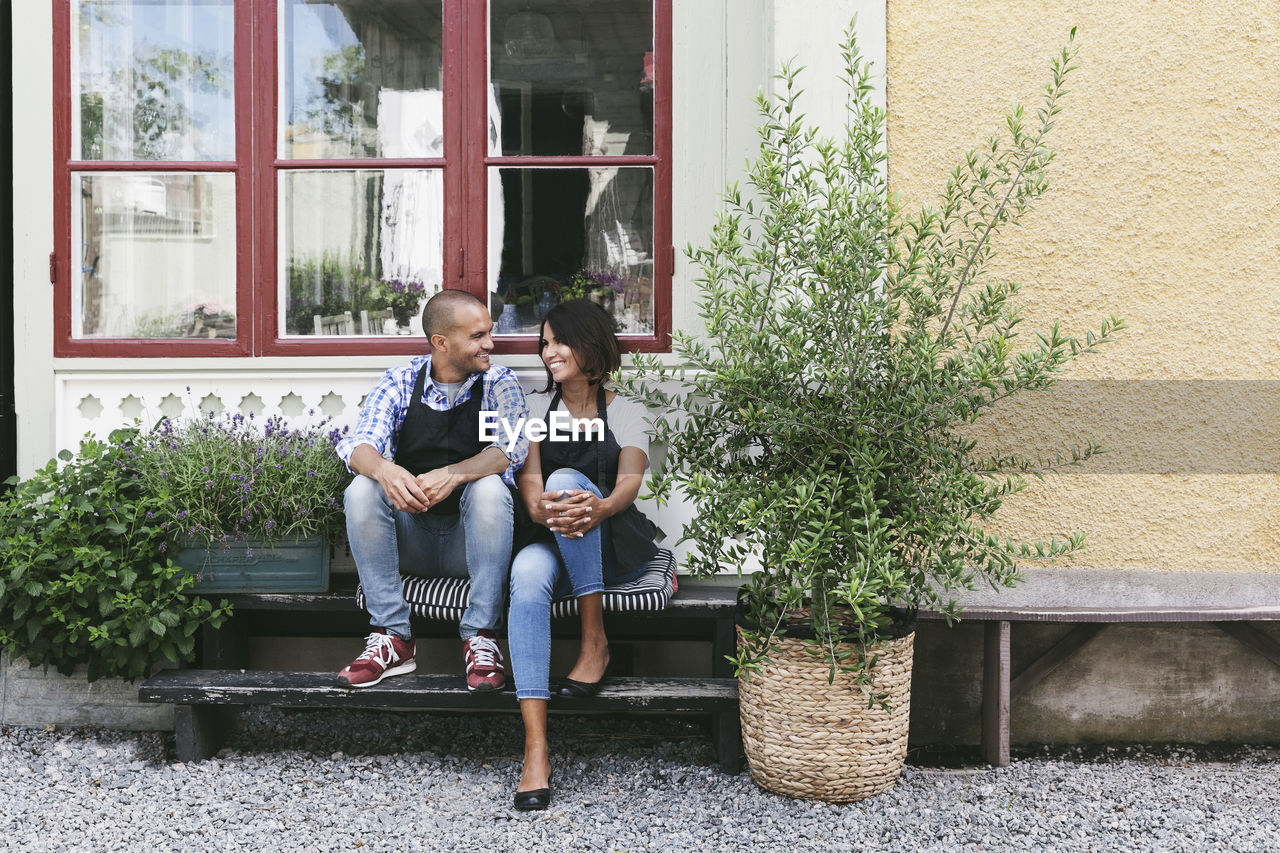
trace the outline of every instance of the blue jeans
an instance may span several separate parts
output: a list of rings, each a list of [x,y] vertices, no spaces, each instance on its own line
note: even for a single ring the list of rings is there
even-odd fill
[[[461,620],[460,635],[465,639],[475,636],[480,629],[496,629],[501,619],[512,544],[513,500],[511,492],[498,475],[487,476],[464,485],[458,515],[415,514],[396,510],[389,502],[380,484],[372,479],[358,474],[344,492],[348,538],[363,589],[371,624],[406,639],[411,636],[410,609],[403,596],[400,573],[431,577],[470,577],[470,600]]]
[[[601,537],[608,535],[608,522],[604,521],[580,538],[568,538],[558,533],[554,534],[554,542],[536,542],[525,547],[516,556],[512,566],[510,606],[508,618],[508,639],[518,699],[549,699],[550,637],[550,610],[552,600],[570,593],[577,598],[604,591]],[[545,486],[546,491],[586,489],[601,497],[600,491],[582,472],[565,467],[552,473]]]

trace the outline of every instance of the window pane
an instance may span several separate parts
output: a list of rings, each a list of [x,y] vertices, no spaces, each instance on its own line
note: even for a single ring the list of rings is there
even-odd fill
[[[490,304],[500,334],[535,333],[545,311],[558,301],[585,295],[601,303],[613,313],[619,333],[650,334],[653,330],[653,170],[647,166],[614,168],[491,168],[490,184],[500,183],[504,220],[501,233],[491,232],[490,241],[501,240],[500,247],[491,247],[490,256],[501,254],[500,270]]]
[[[440,0],[346,0],[332,3],[315,0],[280,0],[280,125],[278,135],[280,157],[295,159],[366,157],[443,157],[442,85],[443,28]]]
[[[421,334],[420,313],[422,302],[440,289],[442,280],[443,180],[440,170],[285,171],[281,174],[280,201],[282,335]]]
[[[616,0],[606,3],[585,3],[572,0],[490,0],[490,73],[498,103],[491,102],[491,153],[507,155],[653,154],[653,12],[650,0]]]
[[[235,138],[233,86],[233,0],[167,0],[74,0],[72,8],[72,159],[90,160],[235,160]]]
[[[80,273],[72,298],[73,337],[81,338],[235,338],[236,228],[234,174],[72,173],[73,198],[78,187],[79,215],[72,216],[72,247],[80,261]]]

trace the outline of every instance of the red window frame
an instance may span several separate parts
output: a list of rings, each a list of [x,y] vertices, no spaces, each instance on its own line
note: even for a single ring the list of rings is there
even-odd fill
[[[654,149],[652,155],[491,157],[487,149],[487,97],[482,96],[488,84],[488,0],[444,0],[443,108],[445,124],[444,157],[429,159],[367,159],[291,160],[277,158],[278,82],[277,76],[278,4],[275,0],[234,0],[236,161],[184,162],[71,160],[70,1],[54,2],[54,250],[50,267],[55,286],[55,357],[211,357],[418,354],[424,349],[421,338],[283,338],[278,335],[277,189],[280,170],[440,167],[444,178],[444,285],[487,297],[487,170],[493,166],[648,166],[654,169],[654,334],[623,338],[624,351],[667,352],[671,342],[671,286],[675,256],[671,238],[672,0],[654,0]],[[236,339],[76,339],[72,337],[72,172],[232,172],[236,189]],[[495,338],[497,354],[534,352],[537,344],[533,335]]]
[[[250,81],[247,66],[252,17],[244,13],[249,0],[234,2],[234,85],[236,134],[235,161],[114,161],[70,159],[72,110],[70,54],[71,0],[54,2],[53,87],[54,123],[54,218],[55,248],[51,260],[51,277],[55,286],[54,302],[55,316],[54,354],[58,357],[146,357],[169,356],[198,357],[238,357],[250,355],[254,330],[251,293],[248,284],[252,279],[252,241],[248,227],[252,222],[251,193],[252,135],[245,131],[251,126]],[[236,338],[211,340],[72,338],[72,290],[76,282],[72,271],[71,218],[74,214],[71,175],[76,172],[89,173],[152,172],[203,172],[235,174],[236,200]]]

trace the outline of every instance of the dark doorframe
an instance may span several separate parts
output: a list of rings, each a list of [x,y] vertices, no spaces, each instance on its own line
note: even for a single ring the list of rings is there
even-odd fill
[[[0,73],[3,83],[0,87],[0,212],[0,483],[16,473],[16,419],[14,385],[15,367],[14,334],[13,200],[12,179],[13,170],[12,69],[12,0],[0,0]]]

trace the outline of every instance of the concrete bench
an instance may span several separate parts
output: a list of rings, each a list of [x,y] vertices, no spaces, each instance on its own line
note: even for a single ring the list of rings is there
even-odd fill
[[[374,687],[347,691],[334,686],[335,673],[247,671],[250,636],[359,637],[368,631],[368,616],[355,606],[355,578],[337,576],[326,593],[225,594],[235,613],[218,630],[204,629],[197,669],[166,670],[145,681],[139,689],[140,702],[174,704],[176,752],[180,761],[202,760],[216,753],[228,721],[238,709],[254,704],[288,707],[383,708],[453,711],[519,711],[512,689],[496,695],[468,694],[459,675],[411,675],[392,678]],[[726,656],[734,654],[736,588],[694,583],[682,577],[680,587],[664,610],[605,614],[617,672],[595,698],[583,699],[556,698],[549,705],[553,713],[697,714],[709,716],[719,765],[730,774],[742,768],[736,680]],[[628,643],[655,640],[700,641],[710,643],[710,677],[636,677],[628,674]],[[457,638],[457,624],[414,616],[414,635],[421,639]],[[576,616],[552,619],[552,637],[576,637],[580,623]]]
[[[1027,572],[1027,581],[1011,589],[977,591],[957,597],[962,607],[960,621],[985,623],[982,717],[982,748],[985,759],[996,767],[1009,765],[1011,703],[1083,648],[1110,623],[1210,623],[1237,640],[1241,645],[1280,666],[1280,644],[1248,622],[1280,620],[1280,574],[1188,573],[1078,569],[1034,569]],[[1011,671],[1012,623],[1071,623],[1076,626],[1045,652],[1014,675]],[[921,611],[920,619],[935,620],[943,618],[937,613]]]

